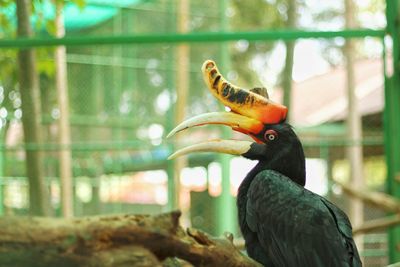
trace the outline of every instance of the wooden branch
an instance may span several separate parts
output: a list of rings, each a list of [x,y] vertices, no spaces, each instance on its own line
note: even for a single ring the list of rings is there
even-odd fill
[[[190,229],[186,232],[179,226],[180,211],[155,216],[129,215],[93,217],[74,219],[65,219],[29,217],[6,217],[0,218],[0,266],[83,266],[87,267],[98,266],[162,266],[161,262],[170,257],[176,257],[184,260],[196,266],[238,266],[251,267],[260,265],[242,254],[234,246],[231,238],[215,239],[198,230]]]
[[[385,230],[390,227],[396,226],[396,225],[400,224],[400,215],[395,215],[397,216],[393,216],[371,220],[366,222],[360,226],[354,228],[353,231],[353,235],[356,235],[363,234],[376,231]]]
[[[389,195],[384,193],[371,191],[367,190],[356,189],[344,183],[334,180],[334,182],[338,184],[342,187],[343,191],[353,197],[358,198],[366,203],[382,209],[389,212],[400,213],[400,201],[397,199]]]
[[[115,267],[113,266],[122,267],[128,267],[135,266],[135,267],[156,266],[157,267],[162,265],[155,255],[148,250],[140,246],[121,246],[123,247],[112,248],[108,250],[103,250],[99,252],[88,258],[86,266],[89,267],[95,267],[99,266],[104,267]]]

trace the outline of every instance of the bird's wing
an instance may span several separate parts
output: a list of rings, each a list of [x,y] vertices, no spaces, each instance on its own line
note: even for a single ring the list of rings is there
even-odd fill
[[[321,197],[321,199],[324,204],[329,210],[331,214],[334,219],[336,224],[339,231],[344,237],[346,241],[346,245],[347,249],[352,259],[352,266],[361,266],[361,262],[356,245],[353,239],[352,232],[352,227],[350,222],[346,214],[340,209],[332,203],[324,198]]]
[[[269,260],[277,266],[357,266],[352,264],[351,253],[347,246],[349,242],[354,244],[351,235],[351,227],[346,215],[330,202],[298,185],[285,176],[275,171],[267,170],[259,173],[252,182],[248,191],[246,207],[246,221],[250,229],[255,233]]]

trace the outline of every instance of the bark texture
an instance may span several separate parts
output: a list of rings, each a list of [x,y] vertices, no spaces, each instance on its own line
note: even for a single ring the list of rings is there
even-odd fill
[[[195,266],[219,266],[231,267],[261,266],[241,253],[233,244],[233,238],[230,236],[220,239],[213,238],[196,229],[189,229],[185,232],[179,225],[180,212],[172,212],[155,216],[135,215],[128,215],[93,217],[74,219],[43,218],[35,217],[4,217],[0,219],[0,266],[90,266],[187,266],[191,264]],[[180,263],[186,261],[186,265]]]

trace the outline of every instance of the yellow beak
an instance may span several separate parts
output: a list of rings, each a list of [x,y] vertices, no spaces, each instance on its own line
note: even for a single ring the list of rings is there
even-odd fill
[[[181,131],[192,127],[210,124],[218,124],[230,126],[234,130],[247,134],[257,134],[263,129],[264,125],[260,121],[240,115],[235,113],[229,112],[212,112],[199,115],[189,119],[181,123],[170,132],[167,136],[168,138]]]
[[[169,159],[173,159],[180,156],[194,152],[214,152],[230,154],[235,155],[241,155],[249,151],[251,147],[252,142],[247,141],[231,140],[222,140],[218,139],[216,140],[212,140],[197,144],[186,147],[178,150],[167,158]]]

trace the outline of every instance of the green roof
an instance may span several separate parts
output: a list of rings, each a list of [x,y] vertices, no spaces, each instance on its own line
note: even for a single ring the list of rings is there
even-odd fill
[[[64,14],[64,23],[67,32],[76,31],[91,27],[108,20],[117,14],[120,8],[136,5],[145,1],[141,0],[120,0],[116,1],[108,0],[86,0],[85,5],[81,7],[72,2],[67,2],[63,10]],[[32,17],[32,23],[36,25],[36,28],[45,28],[43,27],[37,25],[39,18],[43,21],[43,26],[47,22],[45,21],[54,20],[55,14],[55,7],[50,0],[45,0],[35,4],[35,13]],[[0,12],[6,15],[14,28],[16,25],[16,15],[15,17],[16,8],[15,4],[11,4],[7,8],[3,8]]]

